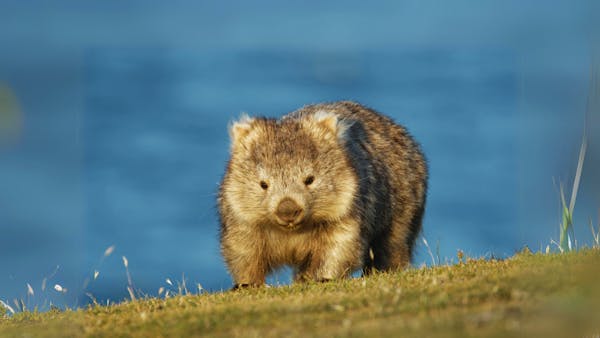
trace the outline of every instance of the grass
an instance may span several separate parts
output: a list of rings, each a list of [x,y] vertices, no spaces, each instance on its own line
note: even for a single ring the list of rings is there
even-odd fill
[[[206,336],[225,337],[248,336],[252,337],[359,336],[405,336],[410,337],[463,336],[591,336],[600,334],[600,249],[584,249],[577,252],[543,255],[525,251],[505,260],[463,258],[459,264],[416,269],[395,273],[379,273],[369,277],[317,284],[313,283],[208,294],[130,300],[110,306],[92,305],[85,309],[61,311],[53,310],[44,313],[20,312],[10,316],[0,314],[0,336],[94,336]]]
[[[584,134],[579,154],[577,167],[572,190],[570,202],[568,208],[565,199],[563,185],[561,183],[560,192],[562,211],[562,221],[560,227],[560,231],[559,248],[561,252],[568,251],[572,249],[571,239],[574,233],[573,228],[573,213],[578,192],[587,145],[587,141],[585,133]]]
[[[576,171],[572,188],[570,200],[568,207],[566,202],[563,185],[561,181],[560,188],[560,193],[562,220],[560,224],[560,233],[559,242],[557,246],[561,252],[571,251],[573,249],[572,238],[574,241],[573,218],[573,214],[581,179],[583,166],[586,154],[588,139],[587,141],[588,128],[591,114],[600,112],[600,74],[599,61],[591,63],[590,76],[590,81],[588,97],[584,120],[583,135],[578,158]],[[590,220],[590,226],[593,237],[593,245],[598,246],[599,242],[598,237]]]

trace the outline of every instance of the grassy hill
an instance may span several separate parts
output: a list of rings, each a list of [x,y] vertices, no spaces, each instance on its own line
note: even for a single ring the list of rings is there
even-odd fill
[[[600,333],[600,250],[583,250],[576,253],[543,255],[524,252],[505,260],[465,259],[457,265],[415,269],[398,273],[381,273],[368,277],[335,282],[305,284],[208,294],[177,296],[166,299],[151,298],[107,306],[91,306],[85,309],[39,313],[25,312],[9,316],[0,312],[0,336],[94,336],[139,336],[179,336],[256,337],[357,336],[422,337],[455,336],[598,337]]]

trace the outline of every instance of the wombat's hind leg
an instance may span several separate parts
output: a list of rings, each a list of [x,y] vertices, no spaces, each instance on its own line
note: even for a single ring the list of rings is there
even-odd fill
[[[402,270],[406,268],[410,265],[410,251],[406,243],[403,242],[399,243],[394,243],[396,244],[392,252],[390,252],[388,265],[386,269],[392,271],[397,270]]]
[[[402,270],[407,268],[410,264],[412,257],[412,248],[417,234],[414,228],[416,226],[420,229],[420,223],[418,225],[414,224],[410,226],[404,224],[397,220],[396,220],[392,226],[392,230],[384,245],[387,249],[387,253],[388,255],[386,263],[385,261],[386,270]],[[416,220],[420,222],[420,219]]]

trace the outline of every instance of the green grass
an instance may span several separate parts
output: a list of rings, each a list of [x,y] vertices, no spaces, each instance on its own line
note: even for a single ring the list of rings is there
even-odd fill
[[[600,250],[588,249],[577,252],[544,255],[525,252],[505,260],[464,259],[456,265],[416,269],[395,273],[381,273],[368,277],[334,282],[304,284],[208,294],[177,296],[166,299],[149,298],[108,306],[97,305],[75,311],[23,312],[10,316],[0,314],[0,336],[111,336],[210,336],[227,337],[244,336],[257,337],[356,336],[425,337],[448,336],[549,336],[582,337],[600,334]]]

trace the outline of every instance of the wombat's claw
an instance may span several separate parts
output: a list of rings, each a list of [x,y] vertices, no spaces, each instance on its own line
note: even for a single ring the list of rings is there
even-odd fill
[[[251,286],[250,284],[242,283],[240,284],[235,284],[231,289],[231,291],[234,291],[249,288]]]

